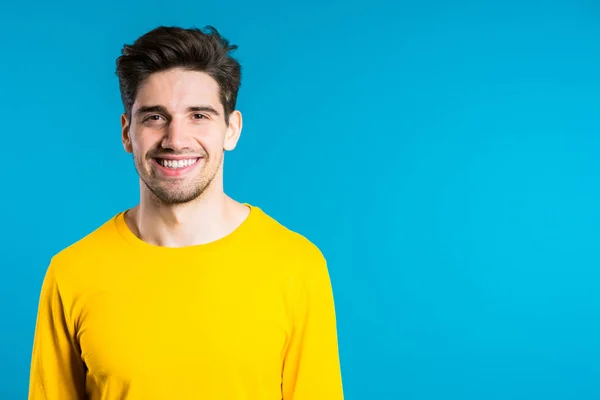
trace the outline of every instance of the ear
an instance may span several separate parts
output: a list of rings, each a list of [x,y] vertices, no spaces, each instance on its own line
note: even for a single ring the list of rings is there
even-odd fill
[[[230,115],[229,120],[229,124],[224,141],[224,150],[229,151],[233,150],[236,146],[238,141],[241,134],[242,126],[242,115],[240,111],[234,110]]]
[[[130,135],[130,124],[127,116],[124,112],[121,117],[122,135],[122,140],[123,146],[126,152],[130,153],[134,152],[133,151]]]

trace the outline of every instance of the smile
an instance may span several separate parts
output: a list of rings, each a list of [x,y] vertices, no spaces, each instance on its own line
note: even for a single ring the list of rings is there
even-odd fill
[[[192,158],[190,159],[173,160],[171,159],[156,159],[156,162],[163,167],[175,170],[189,167],[195,164],[200,158]]]

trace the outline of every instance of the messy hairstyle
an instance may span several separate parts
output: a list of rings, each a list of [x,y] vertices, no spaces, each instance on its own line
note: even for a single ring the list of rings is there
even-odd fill
[[[116,63],[116,73],[118,77],[122,101],[126,113],[131,119],[131,113],[139,85],[149,76],[153,73],[164,71],[173,68],[183,68],[188,70],[204,72],[211,76],[218,84],[220,91],[220,99],[224,109],[225,119],[228,124],[230,113],[235,110],[238,92],[241,82],[241,67],[238,61],[231,56],[229,52],[237,49],[237,45],[230,45],[228,40],[222,37],[214,27],[210,26],[205,28],[205,32],[197,28],[186,29],[178,27],[171,27],[161,26],[150,31],[140,37],[131,45],[124,45]]]

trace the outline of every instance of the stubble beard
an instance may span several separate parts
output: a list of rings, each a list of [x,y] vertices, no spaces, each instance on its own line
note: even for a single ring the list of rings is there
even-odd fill
[[[204,159],[198,162],[206,163],[200,167],[200,171],[195,171],[195,176],[168,180],[159,178],[153,170],[155,167],[148,161],[144,162],[140,157],[134,155],[134,161],[136,170],[141,180],[153,196],[155,201],[163,205],[182,205],[193,201],[201,197],[210,187],[224,158],[217,161],[215,166],[211,166],[211,159],[206,155]]]

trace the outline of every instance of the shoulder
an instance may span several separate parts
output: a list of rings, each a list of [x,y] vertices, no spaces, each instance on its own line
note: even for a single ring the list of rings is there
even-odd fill
[[[326,269],[326,257],[320,248],[306,236],[291,228],[285,225],[259,208],[255,208],[260,224],[262,234],[268,243],[271,249],[289,261],[289,264],[306,272],[315,271]]]
[[[273,217],[262,209],[255,207],[254,210],[257,214],[255,219],[259,220],[260,228],[264,236],[274,243],[295,255],[303,255],[309,257],[323,258],[323,253],[319,247],[307,237],[297,231],[292,229]]]
[[[268,249],[262,249],[263,253],[276,254],[275,259],[277,274],[282,280],[289,303],[294,311],[301,313],[306,309],[308,301],[325,305],[332,301],[332,286],[326,257],[320,248],[306,236],[288,227],[265,213],[262,214],[264,228],[263,232],[270,243]]]
[[[76,241],[56,253],[51,257],[48,272],[58,278],[66,274],[71,275],[82,268],[81,266],[98,264],[96,263],[106,257],[108,248],[112,247],[118,241],[119,233],[116,227],[116,218],[121,214],[119,213],[104,221],[91,231]]]

